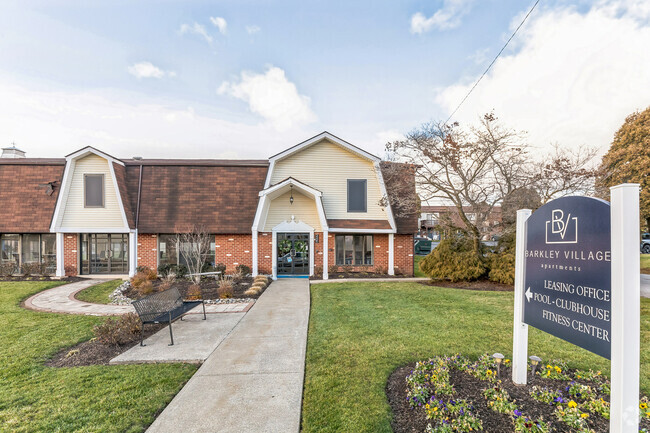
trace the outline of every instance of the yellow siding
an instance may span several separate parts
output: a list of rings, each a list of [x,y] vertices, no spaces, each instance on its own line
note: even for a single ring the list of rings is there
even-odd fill
[[[271,178],[271,185],[275,184],[287,178],[292,177],[322,192],[323,196],[323,205],[328,219],[367,219],[384,220],[388,218],[385,211],[378,203],[382,196],[378,178],[373,163],[327,140],[323,140],[276,163]],[[347,179],[367,179],[367,213],[347,213]]]
[[[121,228],[125,226],[113,180],[109,166],[109,162],[102,157],[92,154],[76,161],[74,172],[71,179],[69,192],[61,218],[61,228],[82,228],[86,229],[101,228]],[[84,174],[104,174],[105,208],[84,208]]]
[[[313,227],[315,231],[321,231],[321,226],[315,202],[313,198],[304,195],[296,191],[293,192],[294,201],[293,205],[289,204],[290,193],[288,192],[278,197],[271,202],[263,231],[269,232],[277,225],[285,221],[291,221],[291,215],[295,216],[295,222],[301,221]]]

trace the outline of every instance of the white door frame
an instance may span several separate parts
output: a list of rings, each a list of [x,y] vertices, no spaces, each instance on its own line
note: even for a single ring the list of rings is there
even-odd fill
[[[273,280],[277,280],[277,233],[309,233],[309,276],[313,276],[314,272],[314,228],[301,221],[285,221],[272,228],[272,276]]]

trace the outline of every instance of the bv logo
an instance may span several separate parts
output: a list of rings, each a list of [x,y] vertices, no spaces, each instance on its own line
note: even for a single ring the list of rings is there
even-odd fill
[[[565,217],[563,210],[559,209],[552,210],[552,216],[550,221],[546,221],[546,244],[569,244],[578,242],[578,217],[572,217],[570,213]]]

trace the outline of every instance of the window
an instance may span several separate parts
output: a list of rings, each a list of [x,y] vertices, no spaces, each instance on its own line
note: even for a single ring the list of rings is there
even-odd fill
[[[347,199],[348,201],[347,212],[367,212],[367,179],[348,179],[348,184]]]
[[[0,236],[0,263],[13,263],[15,267],[15,272],[19,272],[21,265],[29,263],[41,263],[46,265],[46,272],[53,273],[56,269],[56,234],[4,234]]]
[[[181,252],[181,250],[187,251],[192,246],[189,244],[181,244],[179,250],[177,236],[174,234],[170,235],[158,235],[159,266],[167,264],[172,265],[187,265],[186,261]],[[215,253],[216,247],[214,237],[213,235],[210,242],[210,250],[205,258],[205,263],[211,266],[215,266]]]
[[[357,266],[373,264],[373,235],[336,235],[335,243],[336,251],[336,265],[353,265]]]
[[[104,174],[84,174],[85,200],[85,207],[104,207]]]

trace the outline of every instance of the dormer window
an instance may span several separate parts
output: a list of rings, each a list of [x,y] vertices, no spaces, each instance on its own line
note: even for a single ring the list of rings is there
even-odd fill
[[[85,207],[104,207],[104,174],[84,174],[84,185]]]
[[[347,208],[347,212],[367,212],[367,179],[347,179],[347,199],[348,203]]]

